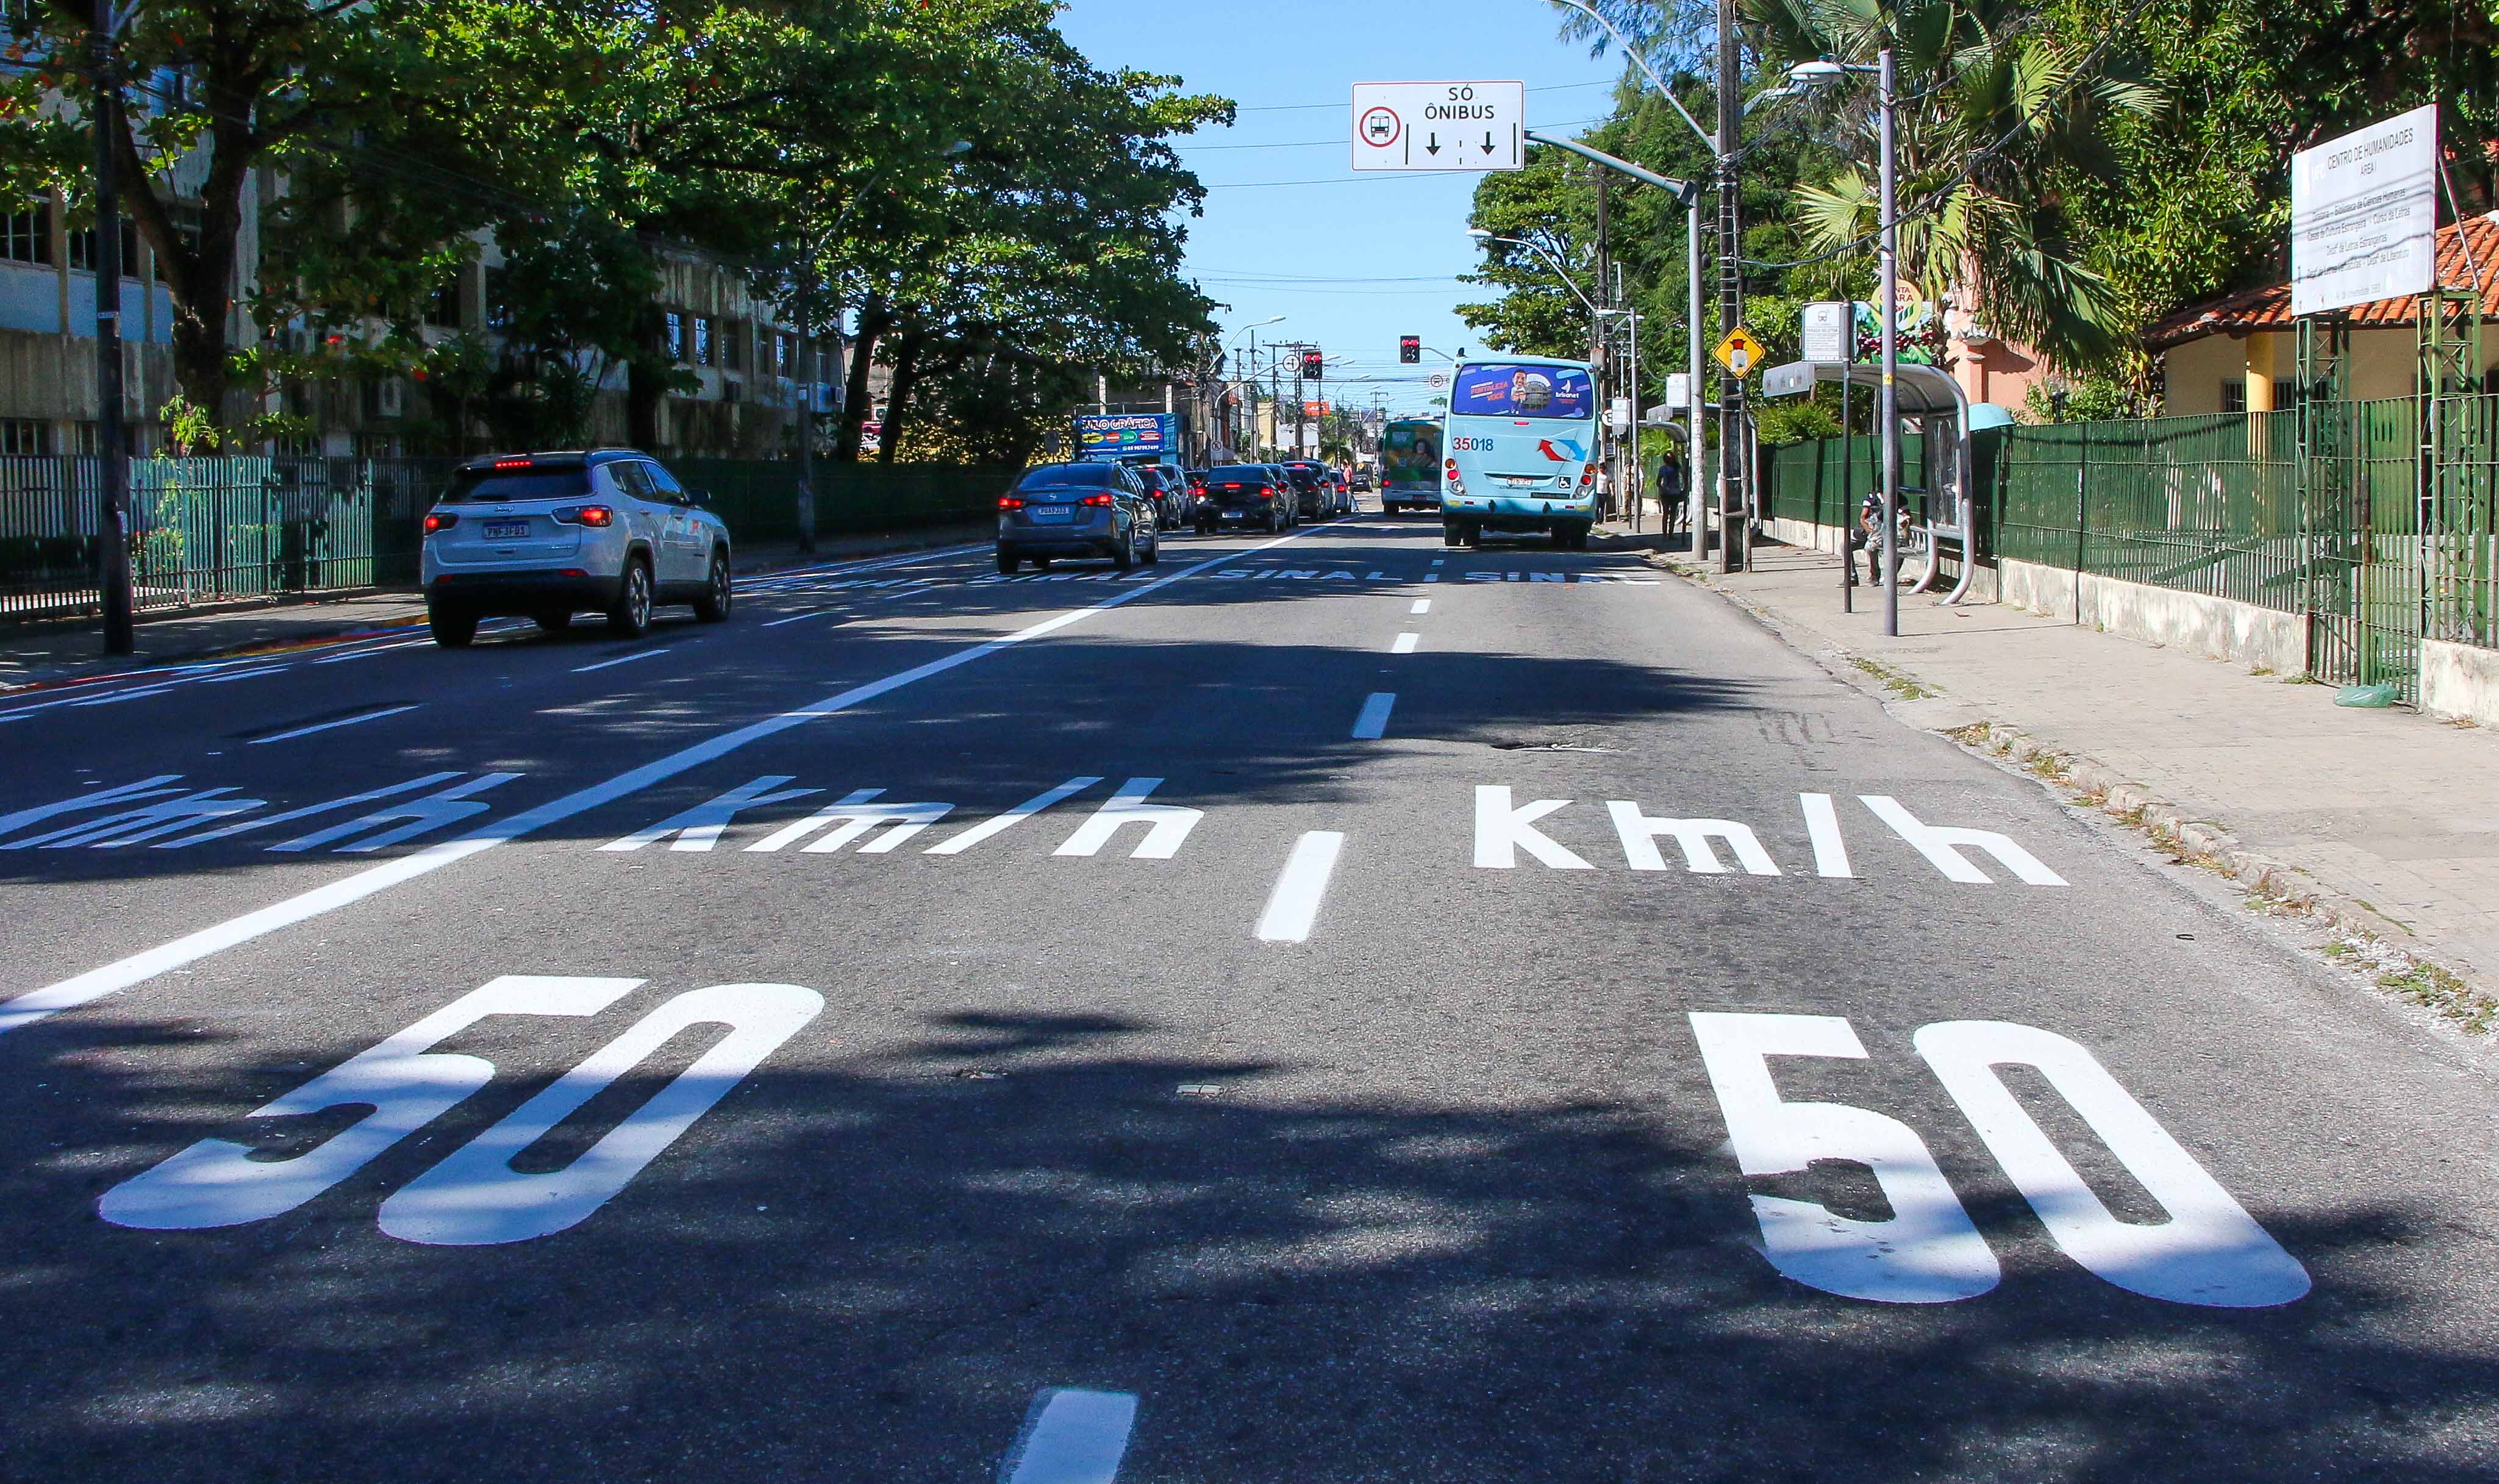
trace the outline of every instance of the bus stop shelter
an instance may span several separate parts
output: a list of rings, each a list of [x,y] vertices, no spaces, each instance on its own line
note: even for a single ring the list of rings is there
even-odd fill
[[[1895,390],[1899,417],[1917,422],[1925,436],[1927,478],[1916,485],[1902,480],[1901,493],[1924,495],[1924,515],[1914,523],[1929,543],[1929,561],[1911,591],[1922,592],[1931,587],[1938,572],[1943,542],[1959,543],[1961,560],[1959,579],[1944,601],[1957,603],[1965,594],[1975,572],[1970,403],[1957,380],[1943,368],[1926,364],[1899,363]],[[1818,383],[1863,388],[1879,398],[1882,369],[1872,364],[1800,362],[1769,368],[1764,374],[1765,397],[1807,396]]]

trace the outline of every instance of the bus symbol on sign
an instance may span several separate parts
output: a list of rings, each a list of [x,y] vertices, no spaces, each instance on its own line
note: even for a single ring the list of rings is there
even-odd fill
[[[1402,132],[1402,122],[1396,113],[1385,107],[1373,107],[1364,113],[1360,121],[1361,137],[1365,143],[1376,147],[1385,148],[1395,144]]]

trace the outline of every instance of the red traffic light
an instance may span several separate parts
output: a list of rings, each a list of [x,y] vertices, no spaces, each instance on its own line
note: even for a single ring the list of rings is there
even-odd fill
[[[1421,348],[1419,336],[1400,336],[1399,344],[1399,357],[1402,364],[1418,364],[1420,360]]]
[[[1307,350],[1302,353],[1302,373],[1304,378],[1310,380],[1321,379],[1323,375],[1323,357],[1321,352],[1314,350]]]

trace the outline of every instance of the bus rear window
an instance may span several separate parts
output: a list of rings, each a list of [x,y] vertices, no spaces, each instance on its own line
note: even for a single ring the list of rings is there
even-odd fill
[[[456,472],[442,502],[450,503],[586,498],[591,492],[590,473],[585,466],[573,465],[507,469],[466,469]]]
[[[1452,415],[1485,415],[1583,420],[1593,416],[1593,397],[1590,376],[1584,369],[1545,366],[1483,364],[1463,366],[1456,374],[1449,410]]]

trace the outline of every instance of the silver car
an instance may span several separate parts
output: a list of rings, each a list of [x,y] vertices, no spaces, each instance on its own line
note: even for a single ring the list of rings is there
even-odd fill
[[[728,619],[733,601],[730,533],[702,492],[686,490],[655,458],[627,448],[501,455],[471,460],[457,470],[448,489],[424,519],[422,577],[431,632],[440,646],[469,646],[483,616],[529,615],[545,630],[563,629],[581,609],[604,613],[612,632],[631,637],[647,631],[654,604],[685,602],[707,623]]]
[[[999,573],[1014,573],[1026,559],[1041,568],[1059,558],[1107,557],[1119,571],[1127,571],[1137,564],[1155,565],[1159,559],[1159,532],[1153,502],[1135,471],[1116,464],[1082,462],[1036,466],[1024,471],[998,503],[996,563]]]

